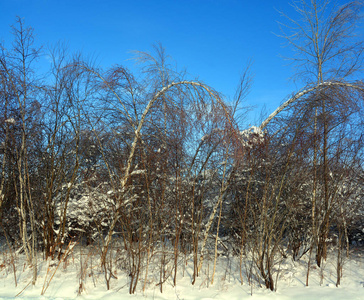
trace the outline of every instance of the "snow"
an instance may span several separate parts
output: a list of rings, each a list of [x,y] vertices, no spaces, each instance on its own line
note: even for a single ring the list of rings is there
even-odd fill
[[[254,144],[258,144],[262,142],[264,139],[264,134],[263,130],[258,127],[254,126],[252,126],[247,129],[240,132],[240,135],[241,141],[244,147],[251,148],[252,148]]]
[[[17,123],[16,122],[14,118],[8,118],[10,119],[6,119],[5,122],[6,123],[13,124]]]
[[[305,286],[307,264],[305,260],[295,261],[288,257],[282,262],[278,276],[278,283],[276,293],[259,286],[256,282],[249,286],[246,274],[246,269],[243,265],[243,285],[240,281],[239,270],[239,259],[235,257],[219,256],[218,263],[213,285],[211,284],[213,265],[213,257],[206,258],[201,272],[194,285],[191,284],[193,270],[192,257],[180,260],[178,272],[177,285],[173,286],[172,276],[169,277],[163,285],[163,294],[160,291],[158,270],[160,266],[156,263],[151,262],[145,291],[142,291],[144,276],[140,280],[134,295],[129,295],[128,285],[130,280],[126,270],[115,264],[114,269],[115,278],[110,280],[110,290],[107,292],[104,276],[99,266],[99,260],[98,249],[90,246],[84,247],[77,245],[66,259],[44,261],[40,253],[38,257],[38,278],[35,285],[31,286],[32,269],[26,265],[24,255],[12,253],[7,250],[0,251],[0,299],[14,299],[17,294],[17,299],[124,299],[173,299],[198,300],[219,299],[223,300],[244,299],[257,299],[261,300],[272,299],[363,299],[364,285],[364,262],[363,249],[353,254],[344,263],[342,284],[336,288],[336,270],[334,264],[335,251],[332,256],[323,266],[321,270],[314,265],[311,270],[308,287]],[[15,286],[13,267],[11,261],[12,255],[15,260],[17,286]],[[41,295],[43,289],[45,294]]]
[[[134,170],[130,175],[130,176],[137,175],[141,175],[146,173],[146,170],[137,169],[139,170]]]

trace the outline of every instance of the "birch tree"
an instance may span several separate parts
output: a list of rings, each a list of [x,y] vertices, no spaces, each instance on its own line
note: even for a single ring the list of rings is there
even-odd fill
[[[312,248],[316,247],[316,260],[319,267],[322,259],[326,257],[326,241],[329,230],[329,216],[331,194],[329,188],[330,184],[328,143],[330,139],[329,118],[328,113],[330,102],[328,97],[330,86],[342,87],[344,89],[353,89],[355,94],[355,89],[363,90],[362,84],[356,80],[357,76],[362,69],[363,55],[363,39],[357,36],[357,27],[362,6],[361,1],[353,1],[340,6],[335,5],[328,0],[318,1],[314,0],[310,1],[301,0],[292,2],[292,6],[297,14],[297,18],[281,14],[289,21],[285,24],[280,23],[282,31],[282,35],[286,40],[288,45],[295,51],[295,55],[291,59],[296,68],[295,78],[307,86],[302,92],[298,93],[283,104],[272,116],[276,115],[278,111],[281,111],[292,102],[296,101],[306,94],[313,93],[313,97],[319,105],[315,105],[314,132],[314,151],[312,161],[313,167],[312,214],[312,244],[310,252],[311,257]],[[322,178],[323,197],[318,199],[318,182]],[[321,140],[318,139],[319,133],[318,117],[322,119],[322,131]],[[323,203],[321,212],[317,211],[318,201]],[[319,214],[326,216],[324,221],[319,221]],[[319,172],[318,163],[321,159],[323,167]],[[261,125],[265,127],[271,116]]]
[[[33,63],[38,58],[40,49],[34,48],[34,42],[33,31],[31,27],[26,28],[19,17],[13,29],[14,41],[12,50],[7,50],[3,45],[0,58],[2,82],[7,82],[10,90],[9,95],[13,95],[17,105],[17,117],[13,122],[17,122],[20,130],[15,149],[16,170],[14,170],[15,180],[15,186],[19,217],[19,226],[23,249],[26,255],[28,263],[33,266],[33,274],[32,283],[35,284],[37,276],[37,259],[36,252],[37,243],[36,220],[33,195],[33,189],[31,182],[30,170],[32,166],[30,158],[31,153],[30,149],[31,145],[30,141],[32,134],[32,110],[37,104],[35,93],[36,87],[35,85],[36,79],[34,75]],[[31,230],[31,236],[28,235],[28,224]]]

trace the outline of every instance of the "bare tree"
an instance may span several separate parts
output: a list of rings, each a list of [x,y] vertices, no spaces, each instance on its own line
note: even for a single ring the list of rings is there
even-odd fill
[[[281,24],[283,36],[296,53],[292,60],[297,68],[296,76],[308,86],[304,91],[296,95],[283,105],[288,105],[290,100],[295,101],[308,92],[313,92],[320,105],[315,107],[315,135],[318,136],[317,124],[319,114],[323,119],[323,133],[321,141],[316,137],[315,142],[313,162],[314,166],[314,183],[312,195],[312,226],[313,236],[311,250],[317,244],[317,263],[320,267],[322,258],[326,258],[326,241],[329,229],[329,217],[318,229],[317,220],[317,181],[322,175],[324,188],[323,203],[322,209],[328,213],[330,207],[328,142],[329,138],[328,99],[322,91],[326,86],[335,85],[362,89],[358,84],[352,83],[347,84],[347,80],[353,80],[356,73],[361,70],[363,59],[363,40],[356,36],[356,27],[360,17],[361,2],[353,1],[339,7],[326,0],[322,1],[302,1],[293,1],[292,5],[298,14],[299,20],[281,13],[290,23],[286,25]],[[322,153],[323,167],[321,176],[318,172],[317,163],[320,153]]]
[[[19,123],[19,134],[17,143],[15,148],[16,154],[16,171],[13,173],[16,174],[16,194],[18,206],[20,233],[28,262],[33,268],[33,277],[32,282],[34,285],[37,277],[37,259],[36,252],[37,241],[34,204],[30,172],[31,164],[30,155],[32,130],[36,120],[35,114],[38,104],[35,94],[36,87],[33,66],[34,61],[38,58],[40,49],[33,48],[34,41],[33,32],[31,27],[25,28],[21,19],[17,17],[17,25],[12,27],[15,40],[13,45],[13,49],[9,53],[3,46],[0,58],[2,82],[7,82],[11,92],[7,95],[13,95],[17,103],[17,118],[13,121]],[[30,238],[28,238],[28,216],[30,222],[31,234]]]

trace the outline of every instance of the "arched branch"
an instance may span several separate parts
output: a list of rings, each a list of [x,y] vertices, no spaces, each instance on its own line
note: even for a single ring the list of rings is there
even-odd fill
[[[194,88],[200,88],[206,91],[210,97],[212,101],[215,101],[221,106],[230,125],[233,126],[233,119],[228,111],[228,110],[223,102],[220,98],[217,93],[204,84],[199,82],[193,81],[180,81],[178,82],[173,82],[164,87],[156,93],[148,103],[144,110],[142,115],[135,130],[134,138],[129,155],[127,163],[123,177],[120,182],[121,186],[121,190],[123,191],[125,187],[130,176],[130,172],[134,155],[138,141],[140,137],[140,133],[143,127],[146,118],[151,109],[156,101],[164,94],[171,89],[178,86],[190,86]],[[107,251],[112,239],[113,231],[115,227],[120,216],[120,209],[123,205],[122,199],[116,204],[116,209],[111,222],[108,233],[104,241],[102,252],[102,262],[104,262],[106,258]],[[104,80],[101,76],[97,76],[103,80]]]
[[[332,86],[337,86],[350,88],[359,90],[363,92],[364,92],[364,87],[358,84],[349,83],[341,82],[323,82],[312,87],[302,90],[286,101],[281,105],[263,121],[259,127],[261,128],[259,129],[264,129],[275,116],[276,116],[286,108],[307,94],[321,88],[324,88]]]

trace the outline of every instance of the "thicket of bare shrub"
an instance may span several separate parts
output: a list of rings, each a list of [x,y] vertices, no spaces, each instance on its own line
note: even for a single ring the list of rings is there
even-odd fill
[[[364,84],[354,76],[360,75],[362,43],[351,38],[360,7],[353,2],[326,15],[314,0],[312,7],[304,1],[296,3],[297,11],[305,18],[305,27],[295,21],[298,41],[288,33],[284,36],[302,55],[296,61],[305,75],[307,86],[285,102],[258,127],[240,128],[238,120],[242,117],[241,103],[250,86],[249,69],[242,77],[234,100],[229,102],[211,87],[172,68],[162,46],[156,46],[153,53],[135,52],[141,70],[136,76],[122,66],[115,66],[105,71],[82,59],[80,55],[70,56],[61,44],[51,50],[52,66],[45,82],[35,70],[40,51],[35,48],[32,29],[25,27],[20,18],[14,27],[14,47],[8,49],[1,45],[0,67],[0,195],[1,241],[7,241],[9,248],[25,253],[28,263],[33,269],[33,285],[37,279],[37,264],[41,257],[62,260],[73,248],[72,242],[91,244],[99,255],[108,290],[116,268],[120,267],[130,279],[129,290],[133,294],[139,284],[145,288],[152,273],[162,293],[164,284],[169,277],[177,284],[177,272],[190,256],[193,269],[191,284],[195,282],[207,257],[213,262],[212,283],[218,258],[225,254],[240,256],[240,277],[245,271],[250,285],[253,278],[272,290],[276,288],[276,267],[284,257],[292,256],[295,261],[308,254],[307,283],[314,255],[318,267],[327,258],[328,242],[333,240],[337,253],[337,286],[342,275],[343,256],[348,255],[351,243],[362,243],[363,206]],[[324,22],[316,17],[319,13],[326,18]],[[345,55],[344,64],[336,64]],[[249,256],[250,266],[245,265]]]

